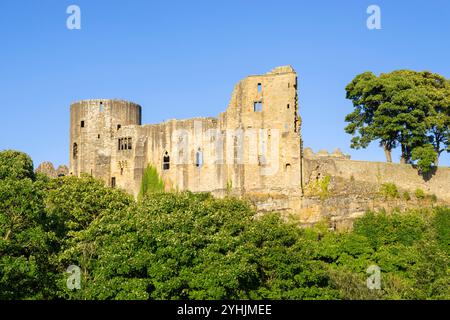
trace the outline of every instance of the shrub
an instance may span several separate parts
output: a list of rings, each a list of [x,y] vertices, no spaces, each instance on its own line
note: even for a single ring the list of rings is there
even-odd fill
[[[142,197],[147,194],[164,192],[165,188],[165,186],[164,182],[160,177],[155,167],[148,165],[149,166],[145,169],[141,184],[141,187],[139,197]]]
[[[424,199],[426,196],[425,192],[421,189],[419,188],[415,190],[415,195],[417,199]]]
[[[406,191],[403,193],[403,196],[404,200],[408,201],[411,200],[410,194]]]
[[[399,192],[396,185],[393,183],[385,183],[381,185],[380,191],[381,195],[385,197],[386,198],[399,198]]]
[[[329,191],[329,187],[331,179],[331,177],[330,175],[326,175],[323,179],[319,181],[320,194],[319,192],[319,194],[321,199],[324,199],[328,197],[330,193]]]

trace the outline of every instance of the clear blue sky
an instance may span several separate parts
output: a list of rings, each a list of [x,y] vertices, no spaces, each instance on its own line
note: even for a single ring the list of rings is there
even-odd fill
[[[306,145],[315,151],[339,147],[354,159],[384,161],[384,154],[376,143],[366,150],[356,151],[349,148],[350,136],[343,132],[345,115],[352,110],[351,102],[345,99],[345,86],[355,75],[368,70],[378,73],[400,69],[431,70],[450,78],[450,0],[415,1],[411,0],[277,1],[248,0],[226,1],[72,0],[17,0],[11,1],[1,0],[0,5],[0,78],[1,124],[0,149],[16,149],[31,154],[36,166],[46,159],[56,164],[68,164],[69,106],[72,101],[90,98],[118,98],[131,100],[143,105],[143,123],[157,123],[167,119],[200,116],[214,116],[225,110],[235,83],[247,75],[264,73],[278,65],[290,64],[298,71],[300,111],[303,121],[302,131]],[[81,7],[82,30],[67,30],[66,25],[66,9],[71,3]],[[382,14],[382,30],[366,29],[367,7],[371,4],[379,4]],[[450,155],[441,157],[441,164],[450,165]]]

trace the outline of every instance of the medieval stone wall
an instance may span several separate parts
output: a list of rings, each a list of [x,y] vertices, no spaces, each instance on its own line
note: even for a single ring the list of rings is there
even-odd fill
[[[414,193],[418,188],[428,194],[437,196],[440,199],[450,202],[450,168],[444,167],[439,167],[427,176],[422,176],[414,165],[379,162],[357,161],[342,157],[317,155],[319,156],[304,157],[304,176],[305,184],[327,175],[334,177],[339,177],[349,181],[358,181],[370,183],[379,186],[385,183],[393,183],[399,188]]]
[[[216,118],[199,118],[184,120],[172,120],[159,124],[141,125],[141,106],[121,100],[87,100],[74,103],[71,107],[71,130],[70,173],[77,175],[86,173],[101,179],[111,186],[123,188],[134,195],[138,194],[144,170],[149,165],[155,166],[164,181],[168,190],[208,191],[219,196],[229,193],[237,195],[256,193],[300,194],[300,119],[298,115],[297,76],[291,66],[277,67],[266,74],[247,77],[235,86],[228,108]],[[163,159],[170,159],[166,168]]]

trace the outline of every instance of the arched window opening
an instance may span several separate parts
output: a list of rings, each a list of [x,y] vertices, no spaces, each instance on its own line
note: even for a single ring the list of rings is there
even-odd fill
[[[167,151],[164,153],[163,160],[163,170],[169,170],[170,168],[170,157]]]
[[[78,151],[78,147],[77,143],[74,143],[73,146],[73,159],[77,159]]]
[[[200,167],[199,168],[203,166],[203,153],[201,149],[202,148],[198,148],[198,149],[195,156],[195,163],[196,167]]]

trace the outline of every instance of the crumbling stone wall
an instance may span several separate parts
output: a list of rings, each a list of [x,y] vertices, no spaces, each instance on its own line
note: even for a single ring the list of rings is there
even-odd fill
[[[416,167],[412,165],[391,163],[360,161],[350,160],[347,156],[325,155],[320,153],[311,155],[312,154],[306,153],[303,160],[304,178],[306,184],[327,175],[342,178],[347,181],[357,181],[370,183],[379,186],[385,183],[393,183],[399,188],[413,193],[418,189],[422,189],[426,194],[435,195],[440,199],[450,202],[450,168],[440,167],[433,171],[430,175],[426,176],[421,175]]]
[[[300,118],[298,114],[297,75],[291,66],[277,67],[266,74],[246,77],[235,86],[228,108],[216,118],[199,118],[184,120],[170,120],[160,124],[141,125],[141,106],[121,100],[86,100],[71,104],[70,172],[75,175],[86,173],[102,179],[109,185],[122,188],[136,196],[139,191],[143,172],[148,165],[154,166],[165,182],[167,189],[174,190],[209,191],[218,196],[227,194],[242,195],[250,193],[269,193],[287,195],[301,195],[300,180],[301,165],[300,156]],[[164,158],[171,158],[165,169]],[[201,164],[197,163],[201,155]]]
[[[44,162],[43,162],[36,168],[35,172],[43,174],[51,178],[54,178],[68,175],[69,171],[67,166],[63,165],[58,166],[57,170],[55,168],[53,164],[53,163],[46,161]]]

